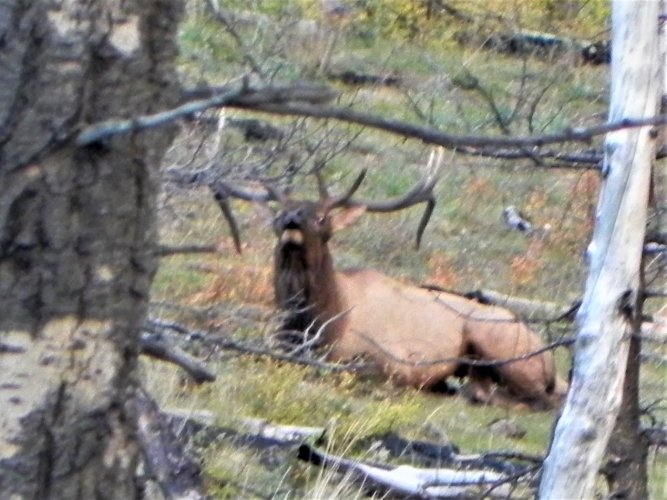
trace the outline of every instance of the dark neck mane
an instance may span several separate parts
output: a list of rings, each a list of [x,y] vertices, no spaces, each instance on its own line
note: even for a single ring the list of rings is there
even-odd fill
[[[325,322],[339,312],[340,308],[332,260],[328,252],[324,253],[317,267],[311,266],[302,248],[281,247],[276,248],[274,283],[276,305],[286,313],[286,318],[282,326],[283,330],[304,331],[310,327],[313,334]]]

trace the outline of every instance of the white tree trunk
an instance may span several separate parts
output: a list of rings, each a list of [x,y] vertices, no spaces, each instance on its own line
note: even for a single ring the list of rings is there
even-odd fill
[[[596,476],[619,410],[628,353],[629,337],[637,311],[641,258],[644,238],[651,166],[655,156],[656,134],[652,127],[613,132],[607,136],[605,146],[604,179],[597,212],[593,239],[588,249],[589,271],[583,302],[577,317],[578,331],[570,392],[556,427],[550,451],[545,461],[539,499],[584,499],[593,497]],[[661,64],[658,47],[659,0],[635,2],[614,0],[612,6],[612,67],[610,121],[653,116],[658,112],[661,85]]]

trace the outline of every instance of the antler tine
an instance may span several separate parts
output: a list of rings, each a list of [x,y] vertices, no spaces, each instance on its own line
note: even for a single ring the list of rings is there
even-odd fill
[[[320,199],[324,200],[329,198],[328,190],[320,169],[317,169],[314,173],[316,177],[319,195]]]
[[[348,200],[347,205],[365,205],[367,212],[385,213],[399,210],[410,207],[417,204],[425,202],[426,206],[418,227],[416,238],[416,247],[419,248],[423,233],[429,221],[436,203],[433,191],[434,186],[437,182],[442,165],[444,154],[444,148],[439,147],[437,153],[434,151],[431,152],[427,166],[427,175],[403,195],[391,199],[379,201]]]
[[[440,146],[437,149],[437,157],[436,154],[436,149],[431,150],[428,163],[426,169],[429,173],[429,175],[435,176],[439,176],[440,171],[442,167],[444,155],[444,148]]]
[[[329,210],[334,208],[343,206],[356,205],[358,204],[351,199],[353,195],[357,190],[360,186],[366,176],[367,170],[363,169],[348,190],[340,195],[333,197],[327,197],[325,205]]]
[[[426,168],[427,172],[426,176],[417,183],[408,191],[402,195],[391,199],[380,201],[370,201],[354,200],[353,204],[364,204],[369,212],[389,212],[399,210],[419,203],[428,201],[433,199],[433,189],[438,180],[444,156],[444,148],[439,146],[437,156],[435,150],[431,151],[428,163]]]
[[[222,213],[230,228],[236,251],[240,254],[241,250],[240,231],[229,202],[230,197],[237,198],[245,201],[265,203],[269,201],[277,201],[282,202],[285,198],[283,193],[271,186],[265,185],[265,192],[251,191],[245,190],[228,184],[221,181],[217,181],[208,184]]]
[[[276,201],[284,205],[287,201],[288,197],[285,192],[281,190],[276,186],[272,184],[268,183],[262,183],[263,187],[267,190],[267,199],[263,201]]]

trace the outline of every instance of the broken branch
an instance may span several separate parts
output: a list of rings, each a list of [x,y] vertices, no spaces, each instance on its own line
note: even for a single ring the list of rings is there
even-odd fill
[[[158,333],[143,333],[140,340],[141,352],[146,355],[175,364],[187,372],[195,382],[199,384],[216,380],[215,375],[205,367],[203,363],[176,346],[168,344],[162,336]]]

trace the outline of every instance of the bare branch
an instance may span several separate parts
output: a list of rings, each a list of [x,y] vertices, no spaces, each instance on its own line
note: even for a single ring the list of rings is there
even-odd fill
[[[219,348],[232,350],[243,353],[259,356],[266,356],[270,358],[302,365],[310,366],[334,372],[353,371],[359,371],[368,368],[368,364],[364,363],[349,363],[345,364],[329,363],[306,356],[296,356],[262,346],[257,346],[239,342],[229,338],[216,336],[208,332],[203,332],[192,330],[182,324],[158,319],[150,319],[147,323],[147,330],[169,329],[187,337],[200,339],[209,345]]]
[[[253,346],[226,338],[227,339],[215,339],[210,342],[219,346],[220,348],[233,350],[244,353],[260,356],[266,356],[276,360],[285,361],[301,365],[309,366],[333,372],[360,371],[368,368],[368,363],[330,363],[304,356],[294,356],[263,347]]]
[[[215,375],[205,367],[203,363],[176,346],[169,345],[160,334],[141,334],[140,343],[142,354],[175,364],[185,370],[197,384],[213,381],[216,379]]]
[[[495,159],[522,159],[529,158],[533,160],[539,159],[536,165],[543,168],[592,169],[599,169],[603,156],[601,151],[590,149],[577,152],[565,152],[558,150],[532,150],[530,155],[527,154],[525,149],[512,149],[492,147],[476,148],[466,147],[462,147],[455,150],[459,153],[471,156],[494,158]],[[483,164],[475,167],[483,166]]]
[[[616,130],[646,126],[662,126],[667,124],[667,114],[640,119],[624,119],[587,128],[566,129],[560,133],[511,137],[490,137],[449,134],[436,129],[338,107],[325,107],[321,105],[336,97],[337,93],[326,86],[314,84],[300,84],[252,89],[246,83],[240,88],[223,87],[218,89],[204,88],[187,92],[192,96],[214,95],[207,99],[200,99],[189,102],[171,110],[126,120],[111,120],[87,126],[77,135],[76,146],[85,146],[115,135],[133,132],[164,125],[210,108],[221,107],[230,107],[282,115],[293,115],[334,119],[377,129],[402,136],[421,140],[426,143],[465,153],[502,157],[512,153],[504,150],[526,149],[518,157],[540,156],[539,148],[546,145],[570,142],[590,142],[593,138]],[[597,153],[595,156],[569,159],[584,163],[597,163]],[[497,148],[497,152],[485,151],[479,148]],[[568,161],[567,155],[561,155],[561,161]],[[548,153],[556,158],[555,153]]]
[[[386,357],[391,359],[395,362],[411,366],[432,366],[442,364],[463,364],[474,367],[497,367],[532,358],[548,351],[553,350],[559,347],[568,346],[575,342],[575,337],[564,337],[560,340],[556,341],[523,355],[519,356],[489,361],[475,359],[462,357],[437,359],[426,361],[419,361],[409,360],[395,356],[372,338],[363,334],[358,334],[376,349],[380,350]]]
[[[495,137],[473,136],[450,134],[430,128],[360,112],[345,108],[320,107],[305,103],[262,104],[250,105],[231,103],[230,106],[245,109],[283,115],[296,115],[340,120],[374,128],[406,137],[419,139],[426,143],[441,146],[448,149],[458,150],[462,147],[528,148],[533,147],[537,148],[550,144],[570,142],[589,142],[594,138],[616,130],[649,126],[662,126],[667,124],[667,115],[659,115],[642,119],[622,119],[615,122],[584,128],[569,128],[559,133],[510,137]]]
[[[215,245],[207,245],[169,246],[163,246],[158,247],[155,253],[158,257],[166,257],[180,254],[195,253],[215,253],[218,251],[218,247]]]
[[[216,94],[209,98],[190,101],[171,110],[137,117],[130,119],[109,120],[85,127],[76,137],[75,144],[80,147],[86,146],[115,135],[139,131],[169,124],[177,120],[211,108],[230,106],[251,108],[260,107],[269,103],[274,104],[293,102],[307,102],[313,104],[322,104],[336,97],[337,93],[328,87],[315,84],[297,84],[285,86],[276,86],[259,89],[250,89],[246,80],[241,87],[233,89],[222,88],[222,93]]]
[[[210,108],[223,106],[234,99],[238,99],[243,93],[242,88],[225,92],[209,99],[192,101],[170,110],[124,120],[110,120],[87,126],[77,136],[75,142],[77,146],[84,147],[115,135],[136,132],[146,129],[169,124],[179,119],[187,117]]]
[[[326,453],[308,445],[304,444],[299,447],[298,458],[319,466],[333,468],[341,472],[349,474],[354,480],[374,489],[410,497],[429,498],[465,498],[474,493],[475,489],[483,485],[491,484],[497,486],[505,482],[506,476],[500,473],[482,469],[470,469],[460,470],[448,468],[433,468],[429,469],[410,466],[371,465],[363,462]],[[509,493],[509,489],[502,488],[501,497],[506,498]]]
[[[242,37],[235,28],[233,21],[225,10],[220,8],[217,1],[207,0],[207,4],[210,11],[215,19],[223,24],[228,33],[232,36],[242,52],[244,58],[254,72],[263,78],[266,78],[266,75],[259,64],[245,44]]]
[[[494,118],[494,121],[502,133],[506,135],[510,134],[509,124],[511,119],[506,118],[500,110],[491,92],[483,86],[480,82],[467,68],[463,68],[462,71],[455,81],[458,86],[465,90],[472,91],[476,91],[487,105],[491,111]],[[524,72],[524,79],[525,77],[525,70]]]
[[[178,323],[152,319],[147,323],[149,329],[168,328],[188,337],[202,339],[208,344],[224,349],[228,349],[251,355],[265,356],[279,360],[318,368],[334,372],[351,371],[358,372],[370,369],[369,363],[358,362],[344,363],[330,363],[304,355],[296,355],[261,346],[257,346],[239,342],[229,338],[218,337],[205,332],[197,332]],[[477,367],[496,367],[537,356],[545,352],[563,346],[571,345],[574,341],[574,337],[566,337],[547,345],[542,348],[521,356],[491,361],[485,361],[468,358],[446,358],[427,361],[415,361],[398,358],[385,350],[382,346],[366,335],[361,336],[375,347],[397,362],[414,366],[426,366],[449,363],[465,364]]]

